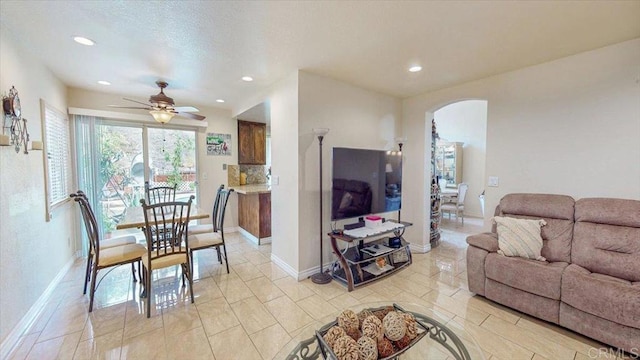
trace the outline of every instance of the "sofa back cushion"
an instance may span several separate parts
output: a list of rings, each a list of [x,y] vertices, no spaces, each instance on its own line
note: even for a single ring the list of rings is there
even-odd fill
[[[586,198],[576,201],[574,237],[572,251],[572,262],[594,273],[604,274],[634,282],[640,281],[640,201],[634,200],[603,198]]]
[[[541,254],[547,261],[552,262],[560,261],[565,262],[570,262],[571,258],[571,242],[573,234],[574,218],[574,206],[575,202],[572,197],[563,195],[543,194],[508,194],[502,198],[496,211],[500,216],[504,216],[527,219],[541,219],[545,220],[547,224],[542,227],[541,234],[543,241],[543,246]]]

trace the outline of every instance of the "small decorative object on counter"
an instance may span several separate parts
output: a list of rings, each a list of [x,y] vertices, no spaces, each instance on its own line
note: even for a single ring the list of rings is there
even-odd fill
[[[376,264],[379,269],[383,269],[386,265],[387,263],[385,258],[383,257],[381,257],[376,259]]]

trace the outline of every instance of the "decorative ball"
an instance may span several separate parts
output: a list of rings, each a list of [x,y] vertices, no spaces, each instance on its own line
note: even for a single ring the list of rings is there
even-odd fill
[[[377,341],[381,339],[384,335],[383,327],[382,322],[379,318],[374,315],[372,315],[364,319],[362,323],[362,328],[361,326],[363,336],[368,337]]]
[[[402,313],[405,322],[406,328],[406,336],[408,336],[410,340],[412,340],[417,337],[417,323],[415,317],[410,313]]]
[[[383,358],[385,358],[391,356],[395,351],[393,345],[390,340],[384,337],[382,339],[377,342],[377,347],[379,356]]]
[[[337,339],[346,335],[344,329],[338,326],[332,326],[326,333],[323,337],[327,344],[332,348],[333,348],[335,343]]]
[[[360,360],[377,360],[378,358],[377,341],[363,335],[357,342],[359,346],[359,350]]]
[[[399,340],[394,342],[394,345],[400,350],[406,347],[411,343],[412,339],[410,339],[407,333],[404,337]]]
[[[370,310],[366,309],[365,309],[361,311],[357,314],[357,315],[359,319],[360,327],[362,327],[363,320],[370,316],[375,315]]]
[[[357,341],[358,340],[360,339],[362,335],[361,331],[357,328],[350,328],[350,329],[346,331],[346,335],[347,335]]]
[[[384,331],[387,338],[392,341],[397,341],[404,337],[406,333],[406,327],[405,323],[404,318],[400,313],[393,311],[390,312],[384,317],[383,322]]]
[[[337,339],[333,347],[333,350],[338,359],[339,360],[359,360],[359,345],[355,340],[350,337],[345,335]]]
[[[385,316],[390,312],[396,311],[394,310],[396,309],[392,306],[387,306],[383,308],[382,311],[383,312]]]
[[[342,311],[338,318],[337,317],[338,325],[346,331],[352,328],[359,329],[359,320],[356,314],[351,309],[347,309]]]
[[[377,317],[382,321],[386,315],[386,313],[382,310],[378,310],[373,312],[373,314]]]

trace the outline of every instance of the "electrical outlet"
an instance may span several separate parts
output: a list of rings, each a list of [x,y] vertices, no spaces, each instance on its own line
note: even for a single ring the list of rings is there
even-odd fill
[[[488,179],[488,186],[491,187],[498,187],[499,185],[499,177],[494,176],[490,176]]]
[[[205,172],[202,173],[202,178],[203,180],[207,180],[208,178],[208,174]]]
[[[227,170],[227,164],[223,164],[223,170]]]

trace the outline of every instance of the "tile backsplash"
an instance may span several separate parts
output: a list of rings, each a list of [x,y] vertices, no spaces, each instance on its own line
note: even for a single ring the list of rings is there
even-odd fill
[[[240,173],[243,172],[247,174],[247,184],[263,184],[267,183],[267,175],[268,167],[261,165],[227,165],[228,177],[228,186],[236,186],[240,185]]]

